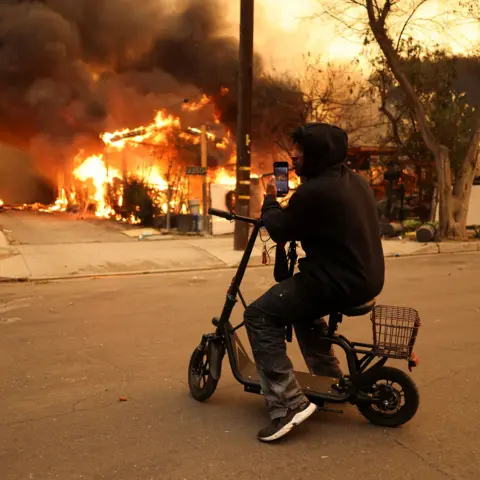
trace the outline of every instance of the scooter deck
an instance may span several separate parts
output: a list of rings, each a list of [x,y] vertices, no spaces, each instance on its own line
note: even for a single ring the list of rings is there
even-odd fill
[[[334,396],[341,396],[338,392],[331,387],[333,385],[338,383],[338,379],[325,376],[318,376],[305,372],[301,372],[295,371],[295,375],[305,393],[309,393],[328,394]],[[259,382],[259,378],[256,366],[249,357],[237,335],[233,335],[232,337],[235,354],[239,371],[241,375],[246,381],[255,382]]]
[[[330,377],[313,375],[305,372],[294,371],[295,375],[303,390],[307,393],[311,392],[312,393],[327,394],[335,396],[341,396],[331,386],[338,383],[338,379]],[[248,381],[259,382],[259,379],[255,363],[251,362],[247,365],[245,365],[240,371],[243,378]]]

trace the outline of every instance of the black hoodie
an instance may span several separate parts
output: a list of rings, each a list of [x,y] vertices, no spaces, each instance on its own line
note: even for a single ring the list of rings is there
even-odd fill
[[[284,210],[272,196],[266,196],[262,211],[264,224],[272,239],[277,243],[292,240],[300,240],[307,257],[299,261],[299,269],[318,283],[318,287],[329,293],[334,301],[343,306],[354,306],[370,300],[377,296],[383,288],[385,269],[375,198],[366,181],[345,165],[348,149],[348,137],[342,129],[325,124],[309,124],[293,133],[293,138],[302,148],[304,156],[302,175],[306,180],[291,197],[288,206]]]

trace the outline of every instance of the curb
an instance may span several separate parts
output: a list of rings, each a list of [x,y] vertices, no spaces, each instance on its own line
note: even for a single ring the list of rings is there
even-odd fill
[[[197,272],[226,271],[235,270],[239,264],[231,265],[226,264],[224,265],[206,267],[163,269],[142,270],[99,273],[89,273],[77,275],[66,275],[35,277],[0,277],[0,284],[13,283],[42,283],[69,280],[98,279],[116,277],[141,276],[182,273]],[[425,245],[436,246],[437,251],[425,252],[419,251],[408,253],[393,253],[385,255],[385,258],[400,258],[423,257],[439,254],[446,255],[480,252],[480,242],[469,242],[461,244],[450,243],[442,244],[423,244]],[[268,266],[273,267],[273,262],[268,265],[259,264],[255,262],[249,265],[249,268],[259,268]],[[261,259],[261,257],[256,256],[251,259]]]
[[[140,271],[111,272],[107,273],[97,273],[74,275],[67,275],[39,277],[0,277],[0,284],[11,283],[42,283],[69,280],[98,279],[116,277],[143,276],[166,274],[186,273],[193,272],[227,271],[236,269],[238,265],[231,266],[226,265],[222,266],[203,267],[176,269],[159,269]],[[254,265],[249,265],[249,268],[256,268],[265,267],[265,265]]]
[[[457,242],[428,243],[422,244],[418,250],[404,253],[398,252],[390,253],[385,255],[385,258],[400,257],[425,256],[440,254],[456,254],[467,253],[480,252],[480,242],[476,241],[477,242]]]

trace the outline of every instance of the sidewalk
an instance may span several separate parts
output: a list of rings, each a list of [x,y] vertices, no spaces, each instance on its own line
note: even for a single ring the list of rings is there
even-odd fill
[[[104,275],[143,274],[149,273],[196,270],[233,267],[239,263],[242,253],[233,251],[233,238],[198,238],[194,237],[147,239],[133,242],[81,243],[31,245],[9,245],[0,231],[0,280],[33,280]],[[261,264],[262,245],[259,241],[252,256],[252,263]]]
[[[0,281],[8,281],[45,280],[63,278],[76,278],[93,276],[139,274],[229,268],[237,266],[243,253],[233,251],[233,240],[230,236],[217,238],[186,237],[174,238],[152,237],[132,242],[78,243],[27,245],[11,245],[0,231]],[[428,244],[421,244],[409,241],[390,240],[383,242],[385,257],[403,257],[407,256],[480,251],[480,242]],[[252,265],[261,265],[262,257],[263,243],[258,239],[251,260]],[[273,249],[270,253],[272,263],[274,259]],[[274,244],[268,243],[267,249]]]

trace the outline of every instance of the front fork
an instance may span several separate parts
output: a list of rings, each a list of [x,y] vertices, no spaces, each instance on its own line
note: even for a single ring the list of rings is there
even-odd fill
[[[203,334],[201,342],[198,348],[202,350],[206,350],[207,356],[209,362],[210,370],[210,374],[214,380],[219,380],[221,375],[222,364],[223,358],[225,354],[225,346],[224,342],[223,337],[217,335],[212,333],[213,334]]]

